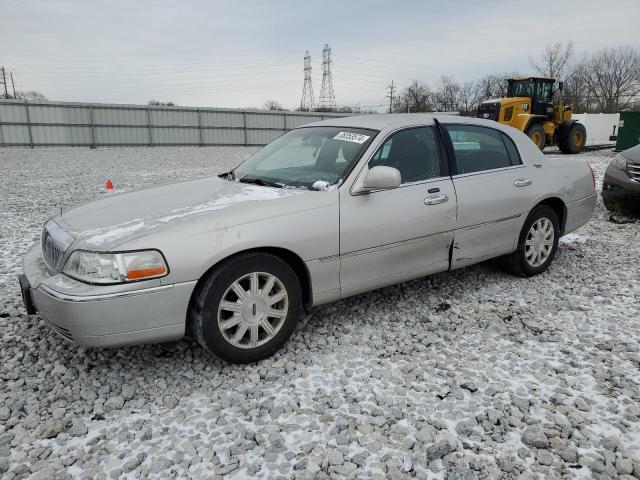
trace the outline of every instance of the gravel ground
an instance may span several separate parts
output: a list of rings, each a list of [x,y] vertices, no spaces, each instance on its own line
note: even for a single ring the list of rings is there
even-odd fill
[[[556,259],[547,273],[531,279],[514,278],[488,263],[387,288],[310,310],[284,350],[254,366],[228,365],[206,354],[188,338],[172,346],[146,346],[107,350],[87,350],[66,344],[46,328],[39,317],[25,315],[16,282],[21,257],[50,213],[99,196],[107,177],[121,190],[223,171],[252,150],[239,148],[76,149],[0,149],[0,455],[0,478],[210,478],[221,475],[230,478],[378,478],[640,477],[640,274],[640,223],[614,224],[599,201],[593,222],[563,239]],[[582,154],[596,169],[600,183],[610,152]]]

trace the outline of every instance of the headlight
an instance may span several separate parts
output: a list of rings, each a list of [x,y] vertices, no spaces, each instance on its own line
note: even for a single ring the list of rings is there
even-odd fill
[[[115,284],[163,277],[168,274],[168,268],[161,253],[156,250],[149,250],[133,252],[113,253],[105,253],[77,250],[71,254],[63,269],[63,273],[80,281],[93,284]]]
[[[626,169],[627,162],[627,158],[620,154],[618,154],[611,160],[610,165],[617,169],[624,170]]]

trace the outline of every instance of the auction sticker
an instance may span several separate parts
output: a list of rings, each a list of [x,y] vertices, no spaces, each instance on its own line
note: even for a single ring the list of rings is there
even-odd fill
[[[356,133],[348,132],[340,132],[332,139],[347,141],[356,143],[361,144],[368,140],[371,137],[366,135]]]

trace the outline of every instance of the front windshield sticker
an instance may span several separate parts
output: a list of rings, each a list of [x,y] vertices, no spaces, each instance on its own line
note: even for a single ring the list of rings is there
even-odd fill
[[[340,132],[332,138],[338,140],[342,140],[356,143],[361,144],[367,141],[370,137],[370,136],[349,132]]]

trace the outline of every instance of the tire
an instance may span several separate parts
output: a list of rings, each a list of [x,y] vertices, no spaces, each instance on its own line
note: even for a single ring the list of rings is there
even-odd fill
[[[535,123],[528,127],[525,133],[536,145],[541,151],[545,149],[546,143],[546,135],[543,128],[541,124]]]
[[[222,359],[232,363],[251,363],[269,356],[282,347],[294,331],[302,310],[302,298],[300,282],[296,274],[288,264],[278,257],[264,253],[248,253],[234,257],[215,268],[196,289],[190,303],[188,316],[191,335],[201,346]],[[238,292],[240,288],[246,296],[243,302]],[[273,299],[278,299],[274,304],[269,304]]]
[[[507,270],[514,274],[528,277],[540,274],[548,268],[556,254],[560,233],[559,220],[557,215],[554,210],[547,206],[542,205],[534,208],[527,218],[519,236],[518,246],[515,252],[504,259]],[[553,238],[550,245],[551,249],[546,254],[545,260],[538,264],[536,261],[543,258],[538,258],[535,253],[537,242],[535,238],[530,238],[534,225],[540,227],[544,225],[551,228],[553,233]],[[534,251],[534,261],[532,262],[530,257],[532,248]],[[526,246],[529,240],[534,245],[530,247]],[[540,233],[540,237],[543,241],[545,236]],[[537,230],[541,233],[541,228]]]
[[[561,151],[566,154],[576,154],[582,152],[586,143],[586,130],[583,124],[577,123],[572,123],[566,131],[559,139],[558,145]]]

